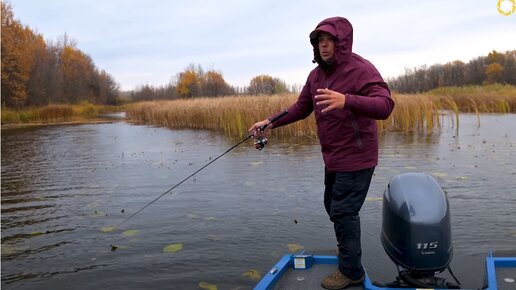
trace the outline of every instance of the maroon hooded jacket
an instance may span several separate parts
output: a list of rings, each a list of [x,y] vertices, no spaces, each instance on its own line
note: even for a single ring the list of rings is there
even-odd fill
[[[340,17],[334,17],[323,20],[310,35],[314,53],[314,62],[318,62],[318,67],[312,70],[296,102],[288,108],[289,113],[284,117],[273,123],[273,127],[279,127],[306,118],[315,110],[318,135],[322,149],[322,154],[326,168],[331,171],[354,171],[374,167],[378,162],[378,141],[376,119],[387,119],[394,107],[394,103],[390,96],[390,90],[375,67],[367,60],[352,52],[353,31],[351,23],[347,19]],[[345,94],[346,98],[344,108],[321,113],[325,106],[317,106],[314,97],[317,93],[317,89],[327,88]],[[321,59],[318,47],[318,34],[321,30],[327,32],[335,37],[335,60],[329,65]]]

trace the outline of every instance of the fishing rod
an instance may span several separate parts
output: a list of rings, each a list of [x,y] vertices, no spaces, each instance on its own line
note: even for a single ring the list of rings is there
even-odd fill
[[[193,173],[188,176],[178,183],[171,188],[160,195],[143,207],[131,215],[115,226],[117,228],[139,213],[152,204],[176,188],[202,170],[235,148],[249,139],[253,137],[253,134],[249,134],[248,136],[224,152]],[[268,139],[260,135],[254,143],[256,149],[261,150],[264,148],[268,141]],[[260,131],[264,131],[269,125],[283,117],[288,114],[288,110],[286,110],[281,113],[275,117],[268,123],[258,128]]]

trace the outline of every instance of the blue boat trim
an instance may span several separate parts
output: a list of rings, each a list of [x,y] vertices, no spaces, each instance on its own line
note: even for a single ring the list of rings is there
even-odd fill
[[[491,252],[486,259],[486,273],[488,286],[485,290],[497,290],[496,268],[516,268],[516,257],[493,257]]]
[[[254,290],[271,290],[281,278],[281,277],[289,268],[293,268],[293,260],[296,255],[290,254],[282,257],[260,281],[255,287]],[[486,268],[487,286],[486,290],[497,290],[496,268],[516,268],[516,257],[493,257],[490,252],[486,259]],[[369,277],[366,272],[366,277],[363,285],[365,290],[417,290],[417,288],[386,288],[373,285]],[[336,256],[323,256],[313,255],[313,264],[338,264],[338,260]],[[448,290],[446,289],[442,289],[436,288],[432,290]]]
[[[290,267],[290,262],[293,255],[286,255],[281,258],[279,262],[271,268],[268,272],[259,282],[254,289],[259,290],[272,289],[279,280],[285,271]]]

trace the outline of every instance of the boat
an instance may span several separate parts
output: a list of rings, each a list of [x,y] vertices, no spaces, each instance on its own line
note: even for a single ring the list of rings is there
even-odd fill
[[[393,177],[389,182],[383,196],[381,242],[384,249],[398,269],[398,275],[391,283],[381,284],[373,282],[367,273],[363,283],[350,286],[344,289],[357,290],[375,290],[464,289],[453,273],[449,265],[451,261],[453,249],[451,238],[450,211],[446,194],[436,180],[430,175],[423,173],[404,173]],[[337,256],[302,253],[284,255],[262,278],[254,288],[256,290],[283,289],[323,289],[320,284],[322,279],[338,268]],[[495,252],[488,252],[485,259],[485,283],[475,289],[496,290],[516,290],[516,251],[507,251],[500,255]],[[451,282],[438,276],[447,269],[455,281]]]
[[[337,269],[338,261],[337,256],[316,255],[302,254],[288,254],[283,256],[258,283],[254,288],[255,290],[290,289],[302,290],[324,289],[319,285],[323,278]],[[490,252],[485,259],[485,278],[486,284],[474,289],[497,290],[512,290],[516,289],[516,257],[503,257],[495,256]],[[355,290],[409,290],[424,289],[414,287],[404,288],[374,284],[366,272],[366,276],[363,284],[350,286],[344,289]],[[437,290],[450,288],[431,288]],[[469,289],[467,288],[457,288],[460,289]]]

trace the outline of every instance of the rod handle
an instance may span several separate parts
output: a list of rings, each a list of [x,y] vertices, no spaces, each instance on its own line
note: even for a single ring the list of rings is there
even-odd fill
[[[288,110],[286,110],[282,112],[271,120],[270,121],[269,123],[261,126],[260,129],[262,131],[264,131],[269,125],[283,117],[288,114]]]

